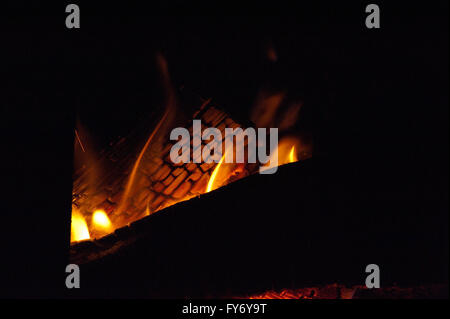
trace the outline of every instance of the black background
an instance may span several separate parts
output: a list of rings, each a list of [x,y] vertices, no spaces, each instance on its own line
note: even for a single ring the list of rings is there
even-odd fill
[[[88,114],[87,121],[98,125],[97,136],[99,143],[127,131],[140,114],[145,114],[159,98],[159,89],[154,70],[154,53],[159,50],[167,57],[173,81],[215,101],[238,116],[245,118],[259,88],[266,83],[293,91],[304,99],[314,137],[314,159],[321,177],[323,207],[355,223],[355,227],[364,227],[356,216],[365,215],[374,229],[391,232],[398,225],[412,229],[411,233],[394,236],[407,243],[415,243],[406,249],[420,266],[404,265],[405,272],[414,278],[419,270],[424,281],[447,282],[448,267],[448,2],[440,1],[424,4],[412,2],[379,2],[381,9],[381,30],[367,30],[364,24],[366,2],[320,2],[315,6],[248,3],[243,13],[290,14],[295,16],[215,16],[204,9],[210,9],[216,14],[238,14],[238,9],[218,4],[216,8],[202,6],[198,9],[181,2],[144,8],[137,5],[107,5],[95,7],[81,2],[81,30],[65,29],[65,3],[46,8],[36,5],[23,5],[2,11],[1,31],[2,47],[1,80],[2,130],[2,246],[1,257],[2,279],[0,297],[64,297],[64,273],[69,244],[73,132],[76,113]],[[264,61],[264,50],[271,41],[279,57],[276,68]],[[162,16],[185,13],[206,14],[202,16]]]

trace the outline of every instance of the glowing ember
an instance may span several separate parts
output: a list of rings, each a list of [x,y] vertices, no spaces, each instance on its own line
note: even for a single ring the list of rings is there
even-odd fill
[[[98,228],[109,229],[112,225],[106,213],[102,210],[98,210],[94,212],[92,219],[93,224]]]
[[[256,295],[248,297],[248,299],[316,299],[313,297],[316,297],[316,293],[314,290],[304,289],[301,289],[297,290],[291,290],[273,291],[269,291],[259,295]]]
[[[71,226],[71,242],[84,240],[86,239],[90,239],[90,236],[88,228],[85,220],[81,214],[75,210],[72,211]]]

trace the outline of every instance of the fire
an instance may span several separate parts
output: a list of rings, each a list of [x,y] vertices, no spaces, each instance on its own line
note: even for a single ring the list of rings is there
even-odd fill
[[[72,211],[71,226],[71,242],[84,240],[86,239],[90,239],[90,236],[87,224],[84,218],[78,211],[74,210]]]
[[[158,123],[151,133],[138,156],[138,157],[133,166],[131,173],[128,178],[124,193],[117,209],[116,214],[119,215],[122,211],[126,209],[127,204],[133,189],[139,167],[146,152],[150,147],[150,146],[167,128],[166,126],[173,121],[173,117],[176,112],[175,108],[176,102],[174,90],[171,84],[170,76],[169,75],[167,62],[162,55],[158,54],[157,57],[157,65],[162,78],[165,98],[165,109]]]
[[[298,160],[297,154],[296,150],[298,149],[299,141],[297,138],[293,137],[286,137],[279,142],[278,148],[274,155],[274,156],[278,156],[278,164],[279,166],[290,163],[297,162]]]
[[[215,180],[225,158],[225,154],[221,159],[220,161],[215,168],[208,182],[206,192],[207,193],[213,190],[213,187],[216,186],[214,189],[215,189],[220,186],[216,185],[214,185]]]
[[[316,296],[316,292],[313,290],[304,289],[292,290],[287,290],[287,289],[279,292],[277,291],[269,291],[259,295],[256,295],[248,297],[248,299],[314,299]]]
[[[269,161],[268,165],[264,166],[261,170],[265,170],[273,167],[295,162],[299,161],[297,154],[297,150],[300,143],[298,138],[294,137],[286,137],[281,140],[276,150]],[[240,167],[232,164],[224,163],[225,154],[215,168],[207,184],[206,193],[225,185],[227,181]],[[273,161],[276,156],[279,161]]]
[[[297,156],[297,151],[300,147],[300,142],[298,138],[294,137],[284,137],[279,143],[277,150],[273,154],[268,163],[268,164],[263,167],[262,170],[266,170],[274,167],[299,161],[298,154]],[[274,160],[277,159],[277,161]]]
[[[178,106],[176,95],[170,80],[167,63],[162,56],[157,55],[157,64],[163,86],[163,110],[152,131],[146,133],[148,137],[144,145],[135,145],[137,157],[130,159],[125,155],[124,162],[108,152],[96,154],[95,149],[82,125],[78,123],[75,132],[75,155],[79,168],[74,182],[73,201],[72,224],[71,242],[93,238],[99,238],[129,223],[179,202],[184,201],[203,193],[207,193],[256,172],[255,167],[261,168],[262,163],[248,163],[242,160],[229,163],[224,154],[218,163],[207,163],[196,165],[175,165],[167,156],[169,143],[163,142],[169,131],[178,121],[181,110]],[[297,121],[302,103],[289,101],[285,91],[273,92],[260,91],[251,115],[251,119],[255,128],[277,127],[283,137],[279,142],[276,150],[271,149],[271,157],[268,163],[262,167],[263,170],[304,159],[305,147],[303,137],[297,136],[294,125]],[[210,126],[222,131],[227,128],[241,128],[240,124],[233,121],[227,113],[213,107],[206,109],[210,100],[206,100],[193,117],[199,116]],[[107,166],[117,164],[118,170],[117,178],[105,170]],[[123,138],[113,146],[122,151],[121,142],[127,140]],[[269,54],[271,60],[276,61],[275,51]],[[250,154],[242,150],[244,154],[244,158]],[[235,150],[234,158],[238,157]],[[125,153],[121,151],[116,154]]]
[[[103,210],[98,210],[96,211],[95,211],[92,217],[92,221],[95,226],[102,229],[107,229],[111,228],[112,224],[107,215]]]
[[[290,163],[298,161],[297,156],[295,152],[295,146],[292,146],[291,150],[289,154],[289,161]]]
[[[242,168],[241,166],[232,163],[228,163],[224,162],[226,155],[232,149],[226,149],[221,159],[213,171],[209,180],[207,186],[205,193],[207,193],[220,187],[223,186],[229,182],[229,178],[235,174],[239,174],[239,173]]]

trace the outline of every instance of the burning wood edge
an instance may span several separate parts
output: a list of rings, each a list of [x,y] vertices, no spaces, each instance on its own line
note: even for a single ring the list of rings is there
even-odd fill
[[[146,216],[120,228],[117,229],[112,233],[98,239],[81,241],[71,245],[69,258],[70,262],[82,265],[97,260],[126,248],[141,240],[146,241],[153,231],[152,227],[159,227],[158,221],[164,221],[166,223],[174,218],[179,218],[183,213],[190,212],[193,207],[201,206],[207,208],[212,201],[218,198],[216,192],[237,192],[243,196],[242,188],[246,189],[246,184],[252,181],[259,181],[256,183],[261,184],[261,179],[277,178],[279,176],[253,174],[246,179],[242,179],[236,183],[232,183],[213,192],[203,194],[195,197],[188,201],[183,201],[160,210],[150,215]],[[293,163],[290,165],[286,165],[284,170],[281,170],[280,175],[284,180],[291,170],[303,166],[298,163]]]
[[[297,289],[287,289],[279,291],[270,290],[261,294],[257,294],[246,297],[239,297],[235,299],[417,299],[440,298],[448,298],[448,291],[446,285],[428,285],[408,287],[397,286],[383,287],[376,289],[368,289],[367,287],[360,285],[349,287],[345,285],[335,283],[335,284],[318,287],[313,287]]]
[[[348,244],[354,233],[344,236],[342,231],[349,221],[337,219],[340,223],[324,226],[322,221],[334,216],[334,212],[320,209],[316,205],[320,197],[315,186],[319,176],[312,159],[279,167],[279,174],[269,175],[256,174],[191,200],[179,203],[118,229],[114,233],[97,240],[78,243],[70,248],[71,261],[83,266],[85,285],[80,291],[81,296],[101,297],[105,296],[147,298],[214,298],[267,299],[271,298],[296,299],[431,298],[442,298],[446,296],[447,286],[430,284],[429,279],[414,279],[409,287],[388,282],[379,289],[366,289],[358,285],[363,272],[354,271],[354,246]],[[265,199],[274,193],[280,202],[294,198],[299,205],[300,211],[275,210],[279,205],[274,201],[266,200],[248,201],[258,195]],[[327,274],[324,270],[330,258],[342,257],[342,262],[336,262],[336,270]],[[296,188],[282,188],[293,176],[303,176]],[[372,258],[372,252],[361,252],[361,259]],[[338,284],[323,286],[328,282],[338,282]],[[272,286],[282,290],[268,291]],[[366,219],[355,219],[355,223],[360,223]],[[405,278],[400,276],[400,282],[405,282]]]
[[[258,169],[258,164],[244,163],[240,164],[204,163],[197,163],[176,164],[171,161],[169,154],[174,142],[167,142],[161,151],[157,154],[146,150],[147,144],[141,153],[138,171],[133,171],[134,193],[130,196],[126,196],[127,206],[123,209],[125,176],[118,177],[114,174],[104,181],[95,194],[87,195],[86,176],[83,176],[74,181],[72,224],[75,225],[74,216],[79,218],[79,229],[72,228],[72,245],[81,246],[89,245],[85,243],[76,244],[77,241],[108,236],[113,231],[179,202],[185,201],[255,173]],[[206,100],[194,114],[194,118],[199,117],[202,121],[202,131],[208,127],[216,127],[224,134],[225,128],[243,128],[240,124],[236,123],[227,113],[211,105],[210,100]],[[293,162],[298,160],[298,149],[291,145],[287,147],[281,143],[278,150],[283,150],[287,158],[286,162]],[[98,225],[92,215],[92,222],[88,221],[90,212],[100,211],[105,222]],[[125,145],[122,138],[113,153],[125,154],[119,150]],[[119,162],[118,170],[126,166],[131,166],[128,160],[128,164]],[[300,154],[301,159],[305,159],[311,156],[307,154]],[[189,133],[193,133],[192,122],[189,127]],[[208,143],[202,140],[201,149]],[[192,139],[190,149],[193,154]]]
[[[116,230],[112,233],[98,239],[90,240],[85,240],[74,243],[70,248],[70,262],[80,265],[94,261],[115,253],[140,240],[148,236],[148,226],[152,224],[153,220],[156,218],[164,217],[168,207],[142,218]],[[197,197],[191,200],[201,200],[201,194]],[[183,203],[178,203],[169,207],[172,208]]]

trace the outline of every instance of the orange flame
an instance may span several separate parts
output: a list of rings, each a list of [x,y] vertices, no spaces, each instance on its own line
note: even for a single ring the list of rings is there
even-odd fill
[[[71,242],[84,240],[86,239],[90,239],[90,236],[87,224],[84,218],[78,211],[73,209],[72,213],[71,224]]]
[[[93,215],[92,217],[92,221],[94,225],[98,228],[103,230],[107,230],[111,228],[112,225],[110,220],[107,215],[103,210],[96,210]]]
[[[141,151],[134,165],[131,173],[128,179],[125,190],[120,203],[117,209],[116,214],[120,214],[125,207],[134,183],[137,172],[142,159],[146,151],[153,139],[156,133],[164,122],[166,118],[169,113],[167,108],[162,117],[158,123],[156,127],[152,132]]]
[[[148,138],[139,155],[128,178],[124,193],[116,211],[115,214],[118,215],[126,208],[127,202],[131,194],[134,183],[136,179],[137,173],[143,157],[152,142],[156,137],[155,136],[162,133],[162,127],[171,122],[170,116],[172,116],[175,112],[175,94],[171,85],[170,76],[169,77],[167,62],[162,55],[158,54],[157,57],[157,65],[160,71],[164,85],[165,103],[165,109],[158,123]]]
[[[236,170],[236,165],[232,163],[224,163],[225,158],[228,151],[231,151],[231,149],[226,149],[221,159],[215,168],[209,180],[207,185],[206,192],[207,193],[220,187],[225,185],[228,179]]]
[[[298,161],[297,155],[295,151],[295,146],[292,146],[291,150],[289,154],[289,163],[295,162]]]
[[[115,192],[111,201],[107,192],[98,191],[100,170],[95,166],[96,162],[91,163],[91,155],[93,147],[89,147],[89,140],[82,131],[75,130],[76,142],[79,157],[86,161],[89,159],[89,165],[94,167],[88,171],[89,191],[101,200],[86,205],[77,203],[76,207],[80,210],[73,211],[71,242],[93,238],[98,238],[131,221],[136,217],[142,217],[144,206],[146,216],[156,211],[181,201],[190,199],[193,195],[179,192],[181,198],[167,200],[161,195],[155,200],[152,193],[147,197],[138,195],[145,194],[140,187],[149,187],[145,168],[141,174],[140,168],[144,168],[145,161],[162,150],[162,139],[173,124],[178,113],[175,109],[177,108],[176,95],[169,77],[167,62],[161,55],[157,55],[157,64],[163,85],[164,101],[165,108],[154,128],[147,138],[135,161],[131,166],[131,171],[125,181],[125,187],[119,192]],[[252,111],[251,118],[256,127],[277,127],[280,131],[285,132],[295,124],[298,118],[301,103],[295,103],[287,104],[286,91],[271,92],[262,90],[259,94]],[[226,150],[214,169],[210,177],[205,170],[201,171],[201,180],[194,185],[195,194],[207,193],[252,173],[253,166],[247,169],[246,163],[225,163]],[[272,167],[299,161],[298,153],[303,160],[305,146],[300,137],[283,138],[267,164],[260,168],[264,170]],[[272,49],[269,53],[269,60],[276,61],[276,52]],[[102,208],[105,210],[97,210],[91,215],[93,208]],[[194,179],[183,184],[190,186]],[[160,204],[159,198],[163,198],[164,203]],[[209,100],[204,103],[201,109],[208,104]],[[157,202],[155,207],[149,205]],[[167,177],[167,184],[171,183]],[[85,218],[89,218],[87,224]],[[205,184],[208,180],[205,191]]]
[[[296,150],[298,149],[299,141],[297,138],[292,137],[288,137],[281,140],[276,151],[273,156],[277,156],[278,158],[278,164],[279,166],[290,163],[297,162],[298,160],[297,154]]]
[[[206,192],[207,193],[213,190],[213,186],[215,190],[220,185],[214,185],[215,180],[225,158],[225,156],[224,154],[220,161],[215,168],[208,182]],[[214,187],[215,186],[217,187]]]
[[[298,138],[294,137],[284,137],[279,143],[277,148],[270,158],[268,163],[261,168],[263,171],[274,167],[299,161],[299,159],[297,155],[297,151],[300,147],[300,142]],[[273,161],[277,158],[277,162]]]

